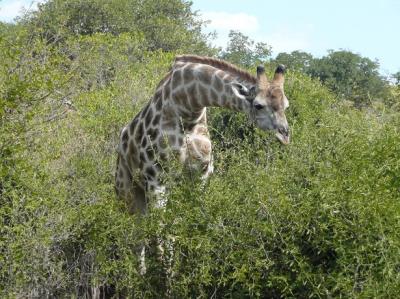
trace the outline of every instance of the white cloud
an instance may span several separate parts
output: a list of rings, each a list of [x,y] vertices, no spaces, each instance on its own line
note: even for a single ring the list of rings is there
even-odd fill
[[[311,24],[301,25],[296,27],[283,25],[275,26],[272,28],[262,28],[259,21],[256,16],[243,13],[232,13],[207,11],[209,12],[203,12],[201,16],[203,20],[209,20],[210,22],[207,26],[207,31],[215,31],[217,34],[217,38],[212,42],[217,46],[225,48],[229,40],[228,34],[230,30],[237,30],[248,36],[256,42],[264,42],[272,46],[272,50],[276,54],[280,52],[290,52],[296,50],[302,50],[306,51],[311,49],[312,43],[311,39],[314,29]]]
[[[259,23],[257,17],[248,14],[242,13],[238,13],[216,12],[210,11],[208,12],[203,12],[201,17],[205,20],[209,20],[210,22],[207,27],[212,30],[221,31],[237,30],[246,33],[256,32],[259,28]]]
[[[273,51],[276,55],[280,52],[290,52],[296,50],[302,50],[307,51],[311,50],[312,46],[312,41],[313,25],[307,25],[295,28],[285,27],[286,26],[274,28],[270,34],[261,34],[253,37],[257,41],[261,41],[265,42],[273,47]]]
[[[7,21],[11,21],[18,15],[19,15],[24,7],[24,2],[20,0],[16,0],[18,1],[14,1],[7,3],[3,4],[1,8],[0,9],[0,20]]]
[[[11,22],[14,18],[20,15],[25,10],[37,9],[37,5],[46,1],[47,0],[10,0],[12,1],[3,2],[5,3],[0,2],[0,20],[3,21]]]

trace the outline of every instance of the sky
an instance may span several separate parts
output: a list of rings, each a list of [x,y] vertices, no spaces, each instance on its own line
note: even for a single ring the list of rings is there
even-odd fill
[[[193,10],[197,10],[202,19],[211,21],[206,28],[206,32],[217,32],[217,37],[213,43],[218,46],[225,47],[228,41],[229,30],[237,30],[248,36],[256,42],[264,42],[272,46],[274,56],[280,52],[290,52],[296,50],[306,51],[318,57],[326,55],[328,49],[338,50],[343,49],[351,51],[374,60],[379,59],[382,74],[388,74],[400,71],[400,0],[278,0],[274,1],[268,0],[193,0]],[[0,21],[10,21],[21,12],[21,8],[35,7],[38,0],[0,0]]]

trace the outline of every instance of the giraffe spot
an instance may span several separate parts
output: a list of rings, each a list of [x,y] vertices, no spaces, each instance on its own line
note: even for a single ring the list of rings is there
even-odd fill
[[[124,141],[124,142],[128,140],[129,136],[128,137],[128,133],[126,129],[124,129],[122,136],[122,141]]]
[[[197,74],[198,77],[200,81],[202,81],[204,84],[209,85],[211,84],[211,79],[214,72],[213,68],[212,68],[208,66],[205,66],[201,67]]]
[[[133,135],[135,127],[136,127],[138,120],[136,117],[131,123],[129,127],[130,136],[131,135]]]
[[[126,152],[127,151],[128,143],[127,142],[123,142],[122,145],[123,151]]]
[[[147,159],[145,152],[141,151],[139,155],[140,161],[142,163],[146,161]]]
[[[154,94],[153,99],[156,100],[161,99],[162,95],[162,88],[158,88],[160,89],[157,89],[156,93]]]
[[[186,94],[189,102],[191,102],[194,108],[199,107],[201,107],[198,100],[198,91],[197,93],[198,87],[196,83],[192,83],[187,89],[186,87]]]
[[[186,85],[192,82],[193,82],[194,78],[193,69],[188,67],[183,70],[183,76],[184,84]]]
[[[141,122],[138,127],[135,138],[136,143],[139,143],[142,137],[144,132],[143,123]]]
[[[144,148],[147,146],[147,136],[143,136],[142,139],[141,143],[141,147]]]
[[[213,85],[214,87],[217,91],[218,92],[222,92],[223,88],[223,84],[220,78],[218,78],[220,77],[216,75],[215,74],[214,79]]]
[[[155,175],[156,173],[153,167],[152,166],[148,166],[145,171],[146,171],[146,174],[152,178],[155,178]]]
[[[158,130],[153,128],[149,128],[151,129],[148,129],[147,134],[147,136],[149,136],[151,141],[153,141],[157,138],[158,134]]]
[[[155,106],[157,111],[160,111],[162,107],[162,102],[161,98],[157,98],[155,102],[156,105]]]
[[[134,155],[135,151],[136,150],[135,145],[132,139],[131,142],[130,142],[128,147],[128,151],[130,155]]]
[[[154,149],[150,147],[149,146],[146,150],[147,156],[148,156],[148,160],[150,161],[154,160]]]
[[[208,106],[209,104],[207,93],[207,88],[202,85],[200,85],[198,89],[199,93],[199,98],[201,102],[203,105],[204,106]]]
[[[169,85],[166,85],[164,89],[164,95],[163,93],[164,99],[164,100],[167,99],[169,99],[171,94],[171,89]]]
[[[194,96],[196,92],[196,83],[192,83],[194,84],[189,85],[186,90],[186,92],[188,95],[189,96]]]
[[[181,105],[185,104],[187,101],[187,95],[184,88],[180,88],[180,89],[176,91],[173,93],[173,97],[175,101],[176,102]]]
[[[149,108],[146,115],[145,120],[145,122],[148,126],[151,122],[153,117],[153,112],[152,108]]]
[[[180,70],[177,70],[173,72],[172,79],[172,88],[173,90],[177,88],[178,86],[182,85],[182,74]]]
[[[210,91],[210,99],[216,101],[218,101],[219,97],[218,94],[214,91],[215,90],[211,88]]]
[[[129,148],[128,151],[129,155],[133,160],[134,164],[135,163],[139,162],[137,160],[137,150],[135,145],[132,140],[132,142],[129,144]]]
[[[155,115],[154,119],[153,117],[152,125],[155,126],[159,123],[161,116],[161,114],[156,114],[158,115]]]

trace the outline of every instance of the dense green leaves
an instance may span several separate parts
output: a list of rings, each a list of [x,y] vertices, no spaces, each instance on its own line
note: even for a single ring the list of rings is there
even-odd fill
[[[241,65],[248,68],[255,65],[266,62],[270,58],[271,54],[271,47],[265,43],[261,42],[256,43],[247,36],[238,31],[231,30],[229,34],[230,41],[228,43],[226,50],[221,53],[221,58],[229,61],[235,64]]]
[[[113,179],[119,130],[142,108],[173,61],[175,53],[148,49],[181,50],[186,48],[186,35],[162,31],[158,25],[190,32],[179,20],[192,21],[188,2],[161,2],[158,11],[155,2],[141,1],[138,13],[150,12],[158,17],[128,19],[133,11],[125,8],[139,2],[133,1],[47,1],[38,13],[28,16],[16,25],[1,25],[0,100],[0,298],[24,297],[83,297],[95,286],[104,286],[126,297],[169,297],[268,298],[296,297],[395,298],[400,292],[400,155],[400,90],[393,85],[383,103],[372,96],[368,106],[356,108],[352,103],[339,98],[323,85],[328,85],[339,94],[349,81],[357,83],[349,96],[366,91],[363,79],[374,79],[376,64],[345,52],[333,52],[321,60],[329,76],[321,82],[301,73],[311,69],[314,59],[302,51],[277,57],[290,66],[284,88],[290,104],[287,114],[292,134],[292,145],[282,147],[272,134],[256,129],[244,115],[220,109],[210,109],[209,125],[214,147],[215,173],[206,184],[176,164],[165,177],[168,187],[168,204],[164,211],[154,209],[145,217],[130,216],[115,196]],[[226,53],[232,61],[249,67],[270,57],[269,47],[262,43],[254,49],[254,42],[236,32]],[[173,275],[167,276],[168,260],[161,261],[154,250],[158,238],[168,246],[165,255],[173,260],[169,266]],[[138,247],[144,243],[147,247],[147,275],[139,275]],[[92,14],[81,15],[86,6],[93,7]],[[42,37],[61,36],[60,42]],[[343,63],[341,68],[334,68],[332,62]],[[147,28],[158,28],[153,36]],[[32,35],[32,29],[44,35]]]
[[[314,59],[312,55],[308,53],[300,51],[294,51],[289,54],[284,52],[277,55],[275,59],[278,63],[282,64],[289,68],[289,69],[299,71],[305,73],[309,72],[310,65]]]
[[[105,1],[97,0],[80,1],[76,0],[65,1],[61,0],[50,0],[39,5],[39,10],[26,14],[21,22],[30,28],[32,34],[41,36],[50,42],[59,42],[70,36],[83,35],[91,35],[97,33],[105,33],[115,35],[126,33],[140,34],[144,36],[143,44],[146,49],[151,50],[178,51],[201,53],[213,53],[207,43],[207,36],[202,34],[201,29],[202,23],[191,9],[191,3],[179,0],[158,1],[120,0]]]
[[[388,84],[379,73],[379,63],[357,54],[345,50],[335,51],[331,50],[327,55],[321,58],[315,58],[311,55],[305,52],[295,51],[291,53],[279,53],[274,61],[285,64],[288,68],[302,72],[320,80],[341,98],[354,101],[358,105],[368,105],[373,101],[379,100],[384,101],[388,96],[388,92],[389,88]]]

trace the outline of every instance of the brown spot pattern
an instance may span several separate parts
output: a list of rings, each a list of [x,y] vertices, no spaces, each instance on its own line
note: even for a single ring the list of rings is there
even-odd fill
[[[198,63],[208,65],[227,72],[232,74],[250,83],[256,84],[256,77],[247,72],[225,61],[217,59],[207,57],[203,57],[194,55],[182,55],[175,58],[175,62]]]
[[[146,115],[145,122],[148,126],[150,124],[153,118],[153,112],[152,108],[149,108]]]
[[[217,93],[213,90],[215,89],[210,89],[210,100],[214,101],[218,101],[219,97]]]
[[[172,79],[172,87],[173,91],[175,89],[182,84],[182,74],[181,70],[177,70],[173,72]]]
[[[207,92],[207,90],[203,85],[199,85],[198,92],[199,90],[199,99],[201,103],[205,106],[208,106],[209,104]]]
[[[223,84],[220,78],[218,78],[220,77],[216,75],[215,74],[214,79],[213,85],[217,92],[222,92],[223,88]]]
[[[183,80],[185,85],[189,84],[189,83],[193,82],[194,78],[193,70],[190,68],[185,68],[183,71]]]
[[[161,114],[158,114],[153,118],[152,125],[155,126],[160,122]]]
[[[197,76],[200,81],[201,81],[206,85],[210,85],[211,83],[211,81],[214,71],[211,67],[206,66],[202,66],[198,72],[197,71]]]

